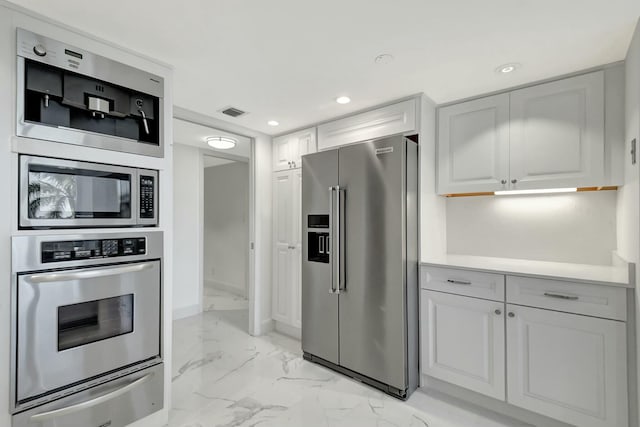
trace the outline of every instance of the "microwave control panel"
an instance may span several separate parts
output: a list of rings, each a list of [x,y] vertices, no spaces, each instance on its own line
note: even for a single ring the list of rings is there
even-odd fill
[[[154,218],[155,208],[154,194],[155,186],[155,180],[153,176],[140,175],[140,218]]]
[[[43,242],[41,245],[41,259],[42,263],[73,261],[114,257],[122,257],[146,254],[146,238],[123,238],[121,239],[87,240],[63,241],[55,241]]]

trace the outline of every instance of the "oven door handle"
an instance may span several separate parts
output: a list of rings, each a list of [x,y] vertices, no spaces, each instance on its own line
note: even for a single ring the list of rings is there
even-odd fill
[[[86,279],[118,275],[138,272],[152,268],[154,264],[150,262],[146,262],[120,267],[102,268],[84,271],[64,272],[60,272],[31,275],[28,280],[33,283],[41,283],[65,281]]]
[[[150,373],[131,382],[124,386],[113,391],[89,400],[76,404],[62,408],[34,415],[30,419],[31,422],[36,423],[74,413],[90,408],[127,393],[151,379],[154,374]]]

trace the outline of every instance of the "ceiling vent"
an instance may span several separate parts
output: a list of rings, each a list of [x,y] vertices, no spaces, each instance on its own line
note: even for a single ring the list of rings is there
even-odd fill
[[[232,107],[228,107],[220,111],[224,114],[235,118],[243,115],[247,113],[246,112],[236,108]]]

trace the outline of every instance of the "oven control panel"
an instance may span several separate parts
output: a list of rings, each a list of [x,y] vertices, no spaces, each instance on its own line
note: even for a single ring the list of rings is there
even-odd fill
[[[121,239],[107,239],[85,240],[63,241],[50,241],[41,243],[41,259],[42,263],[73,261],[113,257],[122,257],[146,254],[146,238],[123,238]]]

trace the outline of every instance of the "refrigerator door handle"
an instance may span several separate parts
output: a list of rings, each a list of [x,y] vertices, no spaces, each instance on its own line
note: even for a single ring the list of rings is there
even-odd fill
[[[338,186],[336,188],[336,233],[337,237],[336,246],[336,264],[337,286],[337,294],[346,291],[346,284],[344,266],[345,268],[345,249],[344,247],[345,235],[343,227],[344,223],[344,206],[343,199],[346,195],[346,191]]]
[[[329,236],[327,239],[327,246],[330,242],[334,242],[334,222],[333,217],[334,203],[334,199],[335,187],[332,186],[328,188],[329,194]],[[334,272],[335,258],[331,254],[330,261],[330,288],[329,293],[333,294],[338,292],[336,289]],[[328,247],[326,252],[330,253],[334,251],[329,251],[329,246]]]

